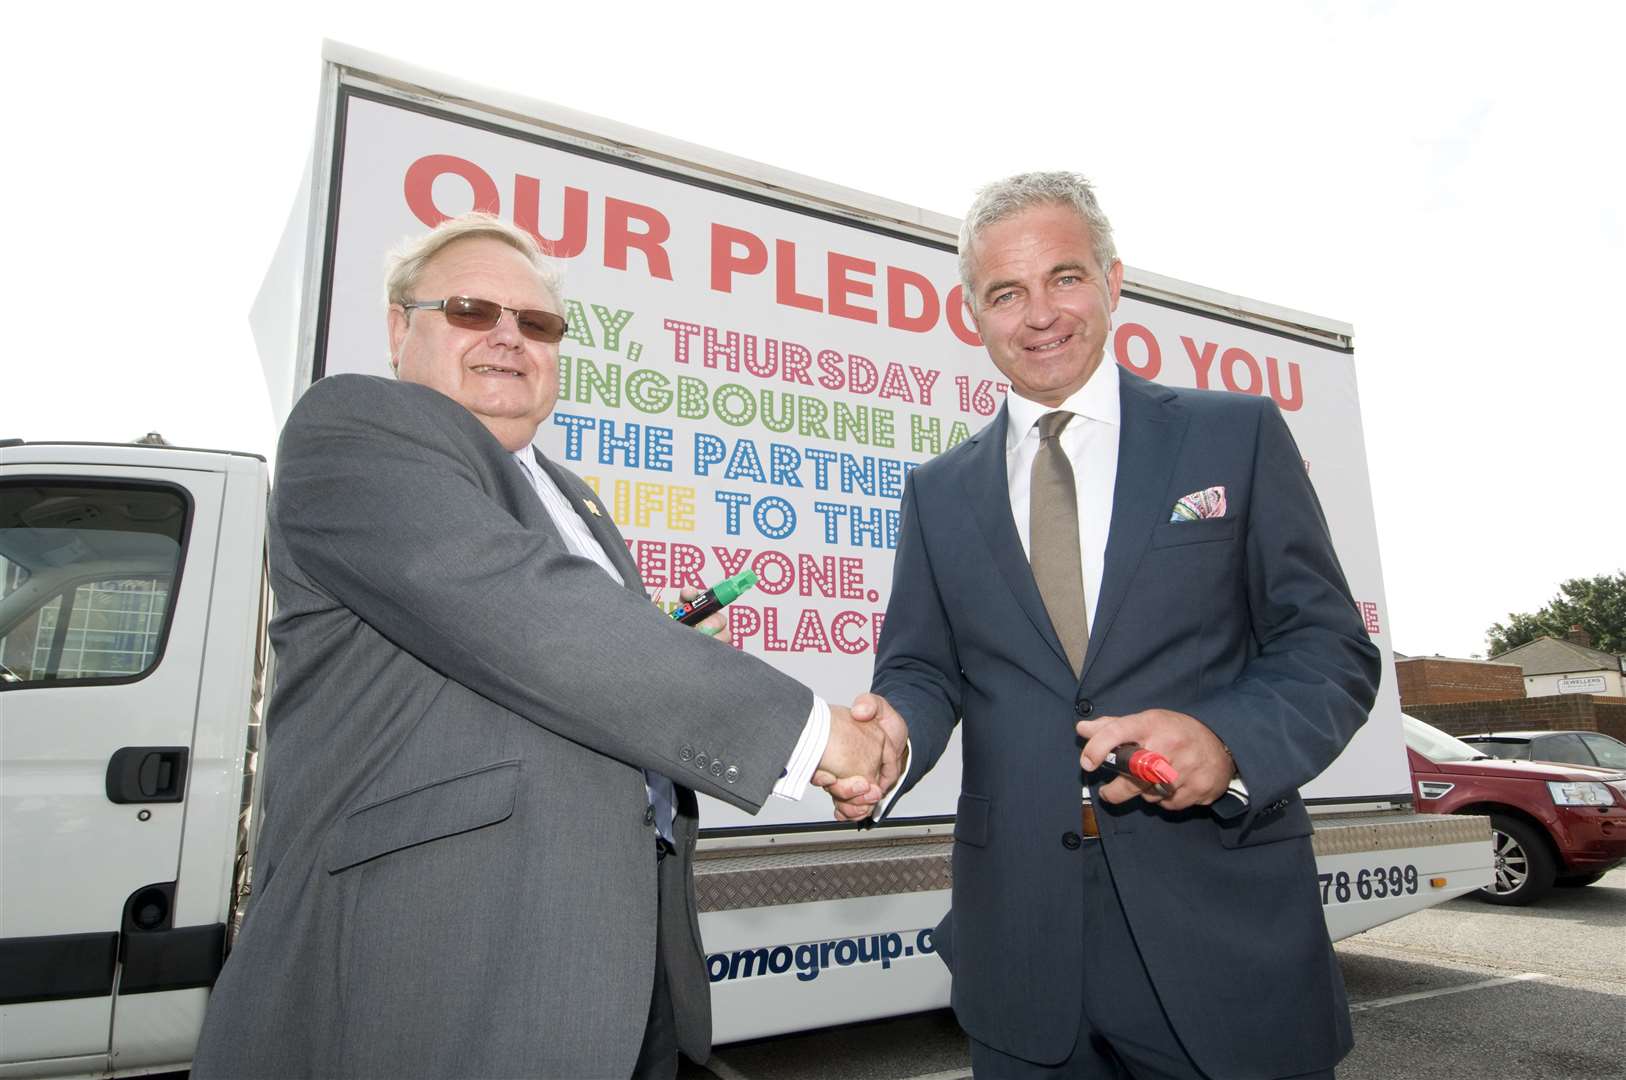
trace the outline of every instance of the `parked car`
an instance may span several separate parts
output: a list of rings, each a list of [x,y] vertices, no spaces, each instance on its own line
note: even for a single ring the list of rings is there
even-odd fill
[[[1591,731],[1521,731],[1462,736],[1462,741],[1492,757],[1510,760],[1526,760],[1598,766],[1626,771],[1626,744],[1607,735]]]
[[[1524,905],[1539,899],[1554,886],[1588,886],[1626,859],[1626,771],[1602,767],[1493,758],[1464,742],[1410,716],[1403,716],[1403,730],[1411,768],[1416,810],[1422,813],[1455,813],[1488,815],[1493,826],[1494,881],[1475,895],[1495,904]]]

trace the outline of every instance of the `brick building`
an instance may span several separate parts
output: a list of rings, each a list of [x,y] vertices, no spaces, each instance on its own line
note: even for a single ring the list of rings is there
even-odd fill
[[[1395,669],[1402,708],[1410,710],[1411,706],[1521,698],[1525,697],[1525,679],[1519,667],[1501,663],[1445,657],[1404,657],[1397,655]]]

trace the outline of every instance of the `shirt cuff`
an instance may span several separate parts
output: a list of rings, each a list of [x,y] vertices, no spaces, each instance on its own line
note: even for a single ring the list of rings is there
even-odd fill
[[[831,715],[828,704],[819,695],[814,695],[812,706],[802,733],[781,776],[772,789],[772,795],[799,802],[824,755],[830,737]]]

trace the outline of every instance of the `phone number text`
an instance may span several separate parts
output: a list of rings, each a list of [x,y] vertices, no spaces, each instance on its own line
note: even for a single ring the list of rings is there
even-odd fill
[[[1419,873],[1414,865],[1362,868],[1354,874],[1344,871],[1318,874],[1323,905],[1349,903],[1352,899],[1367,900],[1417,894],[1419,886]]]

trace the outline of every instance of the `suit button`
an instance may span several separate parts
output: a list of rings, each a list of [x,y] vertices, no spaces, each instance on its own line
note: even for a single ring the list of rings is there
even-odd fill
[[[1070,850],[1077,850],[1081,845],[1081,838],[1076,832],[1068,831],[1062,835],[1061,841],[1064,847]]]
[[[644,817],[644,823],[647,825],[653,825],[655,822],[656,811],[652,805],[647,807]]]
[[[723,775],[723,763],[719,760],[714,759],[711,764],[709,770],[710,774],[715,777],[719,777]]]
[[[739,770],[737,766],[730,765],[726,770],[724,776],[726,782],[731,784],[736,782],[739,776]]]
[[[701,753],[697,753],[694,759],[694,764],[696,768],[705,771],[709,761],[708,755]]]
[[[1080,698],[1075,703],[1075,712],[1078,717],[1088,717],[1094,710],[1093,702],[1086,698]]]
[[[685,745],[681,747],[679,756],[681,761],[686,762],[692,759],[694,755],[694,751],[691,746]]]

